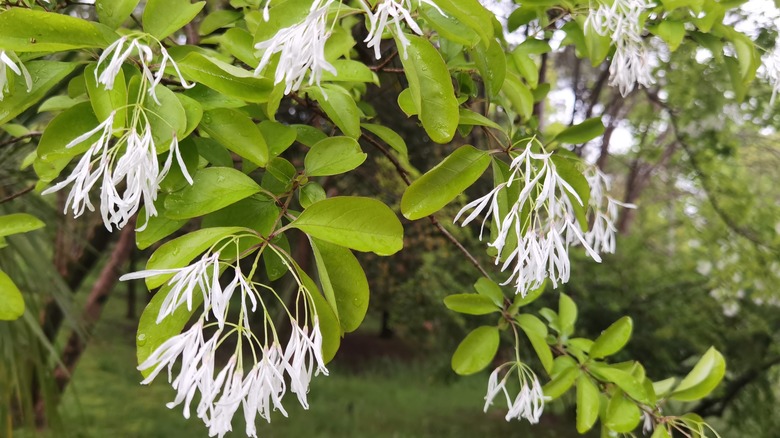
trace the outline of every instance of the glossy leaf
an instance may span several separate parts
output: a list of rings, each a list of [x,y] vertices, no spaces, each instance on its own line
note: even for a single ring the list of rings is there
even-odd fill
[[[110,44],[108,37],[114,32],[101,30],[101,25],[68,15],[52,12],[47,12],[19,7],[12,7],[0,13],[0,46],[5,50],[20,52],[54,52],[86,48],[103,48]]]
[[[581,374],[577,379],[576,402],[576,425],[577,431],[582,435],[592,428],[598,418],[600,403],[599,390],[590,378],[586,374]]]
[[[669,398],[682,401],[693,401],[701,399],[708,395],[716,388],[723,378],[725,374],[726,366],[725,360],[720,352],[712,346],[702,357],[688,374],[675,389]]]
[[[444,303],[447,308],[455,312],[473,315],[483,315],[501,311],[500,308],[489,298],[485,296],[477,294],[455,294],[444,297]]]
[[[45,223],[34,216],[26,213],[14,213],[0,216],[0,238],[11,235],[29,232],[44,227]]]
[[[641,420],[641,412],[639,407],[632,401],[625,396],[621,391],[619,391],[610,398],[606,411],[606,418],[604,422],[606,427],[613,431],[621,433],[628,433],[634,430],[639,424]]]
[[[269,154],[266,142],[260,130],[248,116],[238,110],[222,108],[205,111],[199,127],[228,149],[245,158],[259,166],[264,167],[268,162]]]
[[[77,63],[50,61],[32,61],[24,63],[33,80],[32,87],[28,92],[25,80],[14,80],[12,91],[8,92],[0,103],[0,125],[8,122],[38,102],[57,84],[67,76],[77,67]],[[0,17],[12,11],[20,10],[20,8],[14,8],[0,15]],[[2,20],[0,20],[0,30],[3,28]],[[1,41],[0,47],[3,47]]]
[[[552,372],[553,362],[552,352],[546,340],[548,332],[547,327],[543,322],[536,317],[530,314],[521,314],[516,317],[518,324],[528,338],[545,370],[548,374]]]
[[[404,158],[408,158],[407,146],[403,138],[393,130],[382,125],[374,124],[364,123],[360,126],[375,135],[397,152]]]
[[[568,336],[573,332],[577,317],[577,307],[573,300],[565,294],[561,293],[559,300],[559,322],[561,331],[563,335]]]
[[[291,225],[313,237],[348,248],[366,252],[370,251],[382,255],[391,255],[401,250],[403,246],[403,227],[394,213],[383,203],[375,199],[358,197],[333,197],[313,204],[302,213]]]
[[[266,102],[273,88],[273,82],[269,79],[255,77],[252,72],[209,58],[197,52],[190,52],[180,57],[174,56],[183,75],[189,80],[200,83],[231,98],[239,99],[247,102],[260,103]]]
[[[465,144],[459,148],[435,167],[411,184],[405,191],[401,201],[401,210],[405,217],[411,220],[419,219],[437,212],[480,178],[490,163],[490,155],[486,152]]]
[[[590,349],[589,354],[592,359],[598,359],[609,356],[618,352],[626,345],[631,336],[633,327],[633,323],[631,317],[625,316],[620,319],[611,325],[604,331],[599,336],[594,342]]]
[[[586,120],[576,125],[566,128],[555,136],[554,140],[562,143],[573,144],[580,144],[585,143],[603,134],[605,129],[600,117],[594,117]]]
[[[323,86],[321,87],[310,87],[305,90],[316,101],[331,120],[344,134],[355,139],[359,138],[361,133],[360,126],[360,112],[355,102],[353,97],[342,88],[337,86]]]
[[[357,141],[350,137],[338,136],[327,138],[313,145],[304,158],[304,165],[307,175],[312,176],[325,176],[342,174],[352,170],[359,166],[366,160],[367,156],[361,149]]]
[[[143,16],[143,23],[144,31],[150,34],[160,41],[181,28],[195,18],[195,17],[205,5],[206,1],[200,1],[193,4],[190,0],[147,0],[145,6]]]
[[[253,180],[239,171],[231,168],[215,167],[209,167],[198,171],[192,176],[193,184],[177,192],[171,193],[165,201],[166,216],[171,219],[186,219],[203,215],[220,209],[240,200],[259,192],[261,187]]]
[[[505,297],[501,288],[498,284],[486,277],[480,277],[474,285],[475,290],[481,295],[490,299],[494,304],[500,308],[504,306]]]
[[[99,21],[110,28],[115,29],[122,25],[130,16],[140,1],[141,0],[96,0],[95,7]]]
[[[499,344],[499,333],[497,328],[493,326],[481,326],[470,332],[466,337],[458,346],[452,357],[451,364],[453,370],[460,375],[468,375],[476,373],[489,366],[498,350]]]
[[[438,143],[447,143],[451,141],[458,127],[459,111],[459,105],[455,96],[448,68],[441,55],[428,39],[412,35],[406,35],[410,43],[401,57],[411,93],[412,100],[419,109],[419,117],[426,132],[432,140]]]
[[[339,321],[341,328],[344,332],[351,332],[357,329],[365,317],[369,303],[369,285],[365,273],[357,259],[349,249],[320,240],[312,239],[312,244],[318,269],[319,278],[326,298],[334,309]]]

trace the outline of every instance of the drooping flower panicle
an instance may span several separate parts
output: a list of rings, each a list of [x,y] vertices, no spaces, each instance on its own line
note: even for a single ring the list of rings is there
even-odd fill
[[[641,18],[642,13],[650,7],[650,3],[645,0],[615,0],[611,5],[601,4],[595,9],[591,9],[585,24],[585,32],[594,32],[603,36],[609,36],[615,47],[615,51],[610,67],[610,85],[618,87],[621,95],[626,96],[633,90],[636,84],[648,87],[655,83],[652,73],[651,55],[642,37],[643,28]]]
[[[121,229],[139,209],[142,202],[146,207],[146,220],[139,230],[143,230],[150,217],[158,215],[154,203],[157,198],[160,183],[170,170],[175,157],[186,180],[192,185],[193,181],[186,168],[175,133],[170,144],[168,157],[161,169],[157,157],[157,147],[154,142],[151,125],[143,107],[134,106],[133,125],[125,128],[119,138],[115,138],[114,122],[117,112],[113,112],[95,128],[75,138],[67,144],[65,148],[72,148],[83,143],[96,135],[98,136],[81,158],[70,175],[64,180],[42,192],[43,196],[58,191],[69,185],[73,184],[65,204],[65,213],[71,207],[74,217],[79,217],[86,210],[95,211],[90,198],[90,190],[100,181],[100,211],[105,226],[110,230],[115,226]],[[121,195],[118,188],[123,182],[124,186]]]
[[[388,26],[394,25],[396,36],[402,44],[403,56],[406,56],[406,48],[411,43],[404,34],[401,24],[403,22],[415,33],[419,35],[423,34],[422,30],[411,15],[412,5],[412,0],[381,0],[373,11],[365,1],[359,2],[366,12],[368,23],[368,34],[364,41],[368,43],[367,48],[373,48],[376,59],[381,59],[381,41],[383,34]],[[436,8],[442,15],[446,15],[432,0],[419,0],[419,4],[426,4]]]
[[[260,62],[254,72],[258,76],[269,64],[273,55],[279,53],[279,61],[274,75],[275,83],[285,82],[285,95],[300,88],[308,74],[308,85],[320,84],[323,71],[327,71],[335,75],[337,71],[325,58],[324,46],[331,33],[327,27],[327,16],[329,7],[336,0],[313,0],[308,16],[301,22],[280,30],[270,39],[256,44],[254,48],[263,52]]]
[[[303,303],[303,315],[299,316],[299,308],[290,313],[285,303],[275,292],[263,295],[260,290],[273,290],[246,277],[237,260],[226,261],[222,252],[212,249],[191,265],[181,268],[142,271],[125,275],[120,280],[138,279],[174,274],[167,283],[166,295],[158,315],[158,322],[162,322],[181,306],[191,307],[194,294],[203,294],[203,310],[195,324],[186,331],[167,340],[139,365],[138,370],[150,372],[142,383],[149,384],[163,369],[168,368],[169,380],[177,394],[169,409],[184,403],[184,418],[190,418],[192,401],[200,394],[195,411],[209,429],[209,435],[222,437],[232,429],[232,420],[240,408],[246,420],[246,435],[257,437],[255,420],[258,415],[270,423],[272,410],[288,415],[281,402],[288,390],[296,395],[303,408],[308,409],[307,396],[313,374],[328,374],[322,354],[323,340],[316,311],[312,304],[310,293],[293,272],[299,287],[299,301]],[[280,339],[268,310],[268,294],[285,307],[291,326],[290,335],[285,346]],[[237,336],[235,348],[226,365],[217,372],[215,366],[217,351],[229,336]],[[228,322],[230,302],[236,294],[240,295],[239,318]],[[251,327],[249,315],[261,312],[262,328]],[[233,273],[232,280],[223,288],[219,281],[222,271]],[[174,380],[172,373],[174,363],[181,361],[180,372]],[[206,322],[212,314],[217,322]],[[280,257],[290,256],[277,252]]]
[[[488,389],[485,398],[486,402],[484,408],[485,413],[492,404],[495,398],[499,393],[503,393],[507,402],[508,411],[505,417],[506,421],[526,419],[529,423],[534,424],[538,423],[544,409],[545,399],[539,379],[528,366],[521,362],[509,362],[498,367],[489,375]],[[507,388],[508,379],[515,371],[521,388],[519,392],[513,399]],[[505,368],[508,368],[500,379],[498,378]]]

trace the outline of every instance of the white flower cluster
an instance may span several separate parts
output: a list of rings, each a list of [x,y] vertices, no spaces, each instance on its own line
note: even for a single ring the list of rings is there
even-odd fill
[[[522,152],[512,160],[508,180],[499,184],[486,195],[465,205],[455,217],[455,222],[468,211],[473,210],[463,219],[462,226],[466,226],[484,212],[480,240],[486,222],[491,218],[496,231],[494,240],[487,244],[497,250],[496,265],[503,261],[502,272],[512,266],[510,277],[503,284],[514,283],[516,293],[524,295],[529,291],[540,287],[547,277],[552,280],[554,287],[569,280],[570,268],[568,249],[572,243],[580,243],[593,259],[600,262],[600,257],[587,241],[575,216],[572,199],[582,205],[583,201],[574,189],[559,173],[550,153],[532,151],[535,141],[530,141]],[[500,211],[499,198],[510,196],[507,212]],[[508,244],[515,247],[509,253],[504,254]],[[517,184],[521,187],[511,187]]]
[[[593,31],[603,36],[609,36],[616,48],[610,67],[610,86],[617,86],[620,92],[624,97],[632,91],[637,83],[647,88],[655,83],[651,73],[650,54],[642,38],[641,14],[651,6],[646,0],[615,0],[611,5],[599,4],[598,9],[591,9],[585,23],[585,32]]]
[[[637,205],[620,202],[608,195],[611,188],[611,178],[595,166],[591,166],[586,170],[585,175],[590,188],[590,207],[593,214],[593,221],[589,230],[584,236],[587,244],[598,253],[607,253],[611,254],[615,253],[616,243],[615,238],[618,231],[616,225],[619,215],[618,207],[635,209]]]
[[[65,213],[71,207],[74,217],[79,217],[87,209],[95,211],[89,195],[92,188],[100,181],[100,211],[105,226],[112,231],[112,224],[120,230],[139,209],[142,201],[146,207],[146,221],[138,230],[143,230],[148,222],[149,217],[158,215],[154,203],[156,199],[160,183],[170,170],[174,156],[188,182],[192,184],[192,180],[183,161],[175,134],[170,145],[168,157],[161,170],[157,158],[157,150],[148,118],[142,107],[134,106],[134,124],[125,129],[118,139],[114,138],[115,131],[113,127],[116,111],[112,112],[107,119],[94,128],[69,142],[65,148],[72,148],[98,135],[97,139],[90,146],[67,178],[42,192],[43,196],[58,191],[73,183],[65,205]],[[122,194],[117,188],[124,180],[125,186]]]
[[[280,57],[275,74],[275,83],[286,82],[285,94],[298,90],[309,72],[309,85],[320,84],[323,70],[336,74],[336,70],[325,58],[324,50],[325,44],[331,33],[327,28],[327,19],[328,9],[335,0],[315,0],[312,4],[308,15],[302,22],[280,30],[271,39],[256,44],[255,49],[263,51],[263,55],[259,64],[254,73],[258,76],[269,64],[273,55],[279,53]],[[263,13],[268,20],[267,3]]]
[[[106,48],[99,58],[95,73],[96,82],[104,85],[106,90],[112,89],[117,76],[126,60],[135,52],[142,70],[143,79],[151,86],[147,86],[148,92],[159,105],[155,90],[156,86],[160,84],[164,76],[166,66],[170,63],[176,72],[181,85],[185,88],[192,88],[196,84],[190,84],[184,79],[178,66],[161,43],[156,41],[161,57],[156,73],[152,73],[150,66],[154,59],[154,52],[148,44],[144,44],[143,40],[151,37],[147,36],[134,37],[123,36]],[[99,73],[102,68],[102,73]]]
[[[522,420],[524,418],[532,424],[537,424],[544,410],[545,397],[538,378],[528,366],[520,362],[509,362],[498,367],[490,374],[487,393],[485,397],[486,402],[483,410],[486,412],[496,396],[501,392],[505,395],[508,411],[505,417],[506,421],[514,419]],[[516,370],[520,386],[520,391],[513,400],[506,386],[510,375]],[[499,375],[505,367],[509,368],[499,381]]]
[[[369,5],[364,1],[360,3],[366,12],[368,21],[368,28],[369,32],[364,42],[368,42],[367,47],[374,49],[376,59],[381,59],[381,41],[383,34],[388,26],[395,25],[395,32],[402,45],[404,50],[410,43],[404,34],[401,24],[402,21],[406,23],[409,28],[418,35],[422,35],[422,30],[411,15],[412,4],[412,0],[380,0],[374,11],[372,12]],[[435,3],[430,0],[419,0],[419,4],[426,4],[436,8],[442,15],[446,15]],[[404,58],[406,55],[405,50],[404,51]]]
[[[335,0],[314,0],[305,19],[299,23],[279,30],[272,38],[255,44],[254,48],[263,53],[254,75],[260,75],[270,64],[273,55],[279,53],[279,60],[274,75],[275,84],[285,82],[285,94],[299,90],[307,76],[309,85],[320,84],[324,70],[336,75],[337,71],[325,58],[324,47],[331,33],[327,25],[328,10]],[[416,34],[422,35],[422,30],[411,15],[412,0],[380,0],[374,11],[366,1],[362,0],[360,4],[366,12],[369,32],[366,40],[368,48],[373,48],[377,59],[381,58],[381,39],[388,26],[394,26],[396,35],[405,49],[410,43],[401,26],[402,21]],[[269,11],[270,0],[266,0],[263,10],[264,20],[269,21],[271,11]],[[431,0],[417,0],[421,3],[432,6],[444,15],[443,11]]]
[[[209,428],[209,435],[222,437],[232,429],[232,419],[241,407],[246,421],[246,434],[251,437],[257,437],[255,421],[257,415],[269,422],[272,410],[278,410],[287,417],[282,400],[288,389],[296,395],[300,404],[308,410],[307,394],[313,374],[328,374],[322,355],[323,339],[309,293],[296,276],[299,286],[299,302],[303,302],[304,317],[293,316],[288,310],[291,326],[291,334],[284,349],[278,335],[259,288],[271,289],[267,286],[257,283],[243,273],[238,262],[224,262],[219,251],[209,251],[194,263],[184,268],[141,271],[125,275],[120,280],[127,280],[174,274],[167,283],[168,290],[156,321],[161,322],[184,304],[191,311],[195,294],[203,294],[203,312],[192,327],[162,343],[137,369],[150,372],[142,384],[152,382],[160,372],[167,367],[169,382],[177,392],[175,400],[167,405],[170,409],[184,402],[183,414],[186,419],[190,417],[192,404],[196,394],[201,394],[194,412]],[[226,339],[233,335],[238,337],[234,351],[223,368],[217,372],[215,366],[217,351]],[[241,297],[238,321],[227,322],[231,297],[238,293]],[[263,312],[263,330],[253,330],[250,326],[249,314]],[[233,270],[234,277],[227,286],[220,286],[219,277],[222,270]],[[178,360],[181,364],[179,374],[173,379],[172,370]],[[271,290],[272,295],[285,307],[284,302]],[[211,314],[217,322],[207,322]]]
[[[66,201],[65,212],[71,207],[74,217],[79,217],[87,209],[94,211],[89,195],[90,190],[100,181],[100,211],[105,226],[111,231],[113,225],[120,230],[139,209],[142,201],[146,208],[146,221],[138,230],[143,230],[151,216],[157,216],[157,211],[154,205],[161,182],[169,171],[175,158],[186,180],[192,185],[193,181],[187,170],[180,152],[175,132],[170,145],[168,157],[160,170],[157,157],[159,148],[155,143],[151,124],[141,96],[141,101],[127,105],[129,127],[118,129],[114,126],[119,109],[115,110],[95,128],[75,138],[67,144],[65,148],[73,148],[97,136],[68,177],[62,181],[42,192],[43,195],[58,191],[72,183],[72,188]],[[165,67],[169,61],[178,74],[182,86],[189,88],[195,84],[188,84],[181,75],[178,67],[163,47],[159,46],[162,58],[156,73],[152,73],[150,66],[154,58],[153,50],[140,40],[145,37],[131,38],[123,36],[107,48],[99,58],[95,71],[95,80],[108,90],[112,89],[123,64],[135,51],[142,70],[142,90],[146,90],[159,105],[154,89],[163,79]],[[123,182],[125,186],[122,194],[118,188]]]
[[[5,98],[5,93],[10,91],[8,72],[9,69],[15,74],[24,78],[28,93],[32,88],[32,79],[27,69],[14,53],[15,52],[0,50],[0,102]]]

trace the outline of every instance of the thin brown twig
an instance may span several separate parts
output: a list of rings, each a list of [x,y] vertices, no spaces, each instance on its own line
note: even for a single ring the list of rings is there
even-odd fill
[[[0,200],[0,204],[2,204],[11,201],[32,191],[35,187],[35,185],[33,185],[17,193],[15,193]]]
[[[30,138],[42,136],[42,132],[34,131],[35,132],[30,132],[21,136],[11,138],[0,143],[0,147],[4,147],[18,142]]]

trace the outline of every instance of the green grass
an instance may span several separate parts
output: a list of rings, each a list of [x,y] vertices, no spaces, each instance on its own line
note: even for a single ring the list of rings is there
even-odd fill
[[[442,367],[447,365],[447,358],[438,358],[425,363],[376,362],[355,373],[347,357],[338,357],[330,366],[330,377],[315,377],[309,395],[310,411],[303,411],[293,394],[287,394],[285,406],[289,413],[289,419],[276,412],[271,424],[258,420],[258,435],[264,437],[482,437],[500,436],[555,437],[573,436],[571,427],[563,427],[568,433],[557,432],[553,424],[532,428],[525,423],[504,421],[502,408],[494,408],[486,414],[482,412],[487,375],[447,379]],[[123,437],[154,438],[207,437],[206,429],[198,418],[183,419],[180,406],[170,410],[164,404],[173,399],[174,393],[162,374],[151,386],[139,386],[140,376],[135,369],[134,339],[136,322],[123,318],[124,304],[124,289],[120,288],[107,304],[105,313],[64,397],[61,411],[65,421],[67,437],[84,438]],[[245,436],[242,421],[235,421],[233,437]]]

